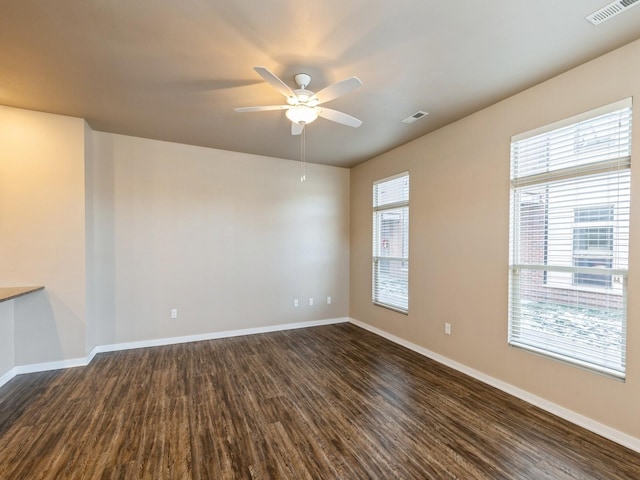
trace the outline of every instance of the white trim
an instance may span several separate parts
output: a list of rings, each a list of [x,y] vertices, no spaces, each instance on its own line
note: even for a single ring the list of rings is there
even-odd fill
[[[518,270],[522,269],[527,270],[548,271],[553,272],[580,273],[597,274],[601,274],[621,276],[626,278],[628,275],[628,269],[591,267],[580,267],[557,265],[533,264],[514,264],[509,267],[514,270]],[[582,287],[578,290],[584,290]]]
[[[192,335],[131,342],[98,346],[93,349],[89,356],[92,359],[97,353],[112,352],[140,348],[144,348],[210,340],[265,333],[303,328],[350,322],[348,317],[339,318],[313,321],[252,328]]]
[[[562,180],[568,180],[573,178],[609,174],[631,168],[631,155],[626,155],[605,160],[589,163],[588,164],[569,167],[528,175],[512,178],[511,183],[511,188],[520,188],[552,182],[558,182]]]
[[[24,374],[41,372],[46,371],[64,369],[85,366],[89,364],[87,358],[76,358],[66,360],[33,364],[18,366],[14,367],[14,376]]]
[[[236,330],[157,339],[97,346],[91,350],[85,358],[80,358],[35,364],[16,366],[0,377],[0,388],[17,375],[86,366],[93,360],[96,354],[100,353],[167,345],[233,337],[238,336],[289,330],[342,323],[346,323],[351,320],[346,317],[277,325]]]
[[[387,210],[392,210],[400,208],[409,206],[409,201],[407,200],[403,200],[397,202],[387,203],[373,207],[373,211],[376,212],[383,212]]]
[[[640,439],[610,427],[531,393],[488,375],[422,347],[365,323],[351,318],[350,323],[362,328],[431,359],[465,374],[522,400],[601,436],[637,452],[640,452]]]
[[[87,358],[87,365],[91,363],[96,355],[101,352],[98,350],[102,347],[100,346],[96,346],[89,352],[86,358]]]
[[[16,376],[15,370],[15,366],[14,368],[12,368],[0,377],[0,387],[1,387],[8,382],[13,378]]]

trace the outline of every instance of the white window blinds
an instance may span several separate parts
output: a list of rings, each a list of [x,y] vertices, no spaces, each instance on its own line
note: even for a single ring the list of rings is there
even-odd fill
[[[626,284],[628,264],[629,238],[631,128],[631,98],[536,131],[513,138],[511,146],[510,290],[509,321],[509,344],[621,378],[625,376],[626,338]]]
[[[409,268],[408,245],[409,221],[409,174],[407,172],[375,182],[373,186],[373,262],[372,297],[375,304],[387,307],[404,313],[408,312],[408,272]]]

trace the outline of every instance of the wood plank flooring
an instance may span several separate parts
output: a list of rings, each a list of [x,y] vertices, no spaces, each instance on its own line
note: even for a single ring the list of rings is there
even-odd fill
[[[88,367],[19,376],[0,389],[0,478],[4,480],[61,479],[444,479],[640,479],[640,454],[633,452],[355,326],[337,325],[97,355]]]

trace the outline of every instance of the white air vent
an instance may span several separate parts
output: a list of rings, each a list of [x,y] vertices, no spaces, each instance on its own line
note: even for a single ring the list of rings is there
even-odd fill
[[[423,111],[418,111],[412,115],[402,120],[403,123],[410,124],[418,120],[419,119],[424,117],[428,115],[428,113]]]
[[[632,7],[632,6],[640,4],[640,0],[616,0],[597,11],[587,16],[586,19],[596,26],[603,22]]]

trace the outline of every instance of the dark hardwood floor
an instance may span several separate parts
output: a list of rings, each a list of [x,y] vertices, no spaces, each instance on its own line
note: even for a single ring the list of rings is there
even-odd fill
[[[512,397],[350,324],[337,325],[97,355],[88,367],[19,376],[0,389],[0,478],[4,480],[61,479],[311,479],[640,479],[640,455],[557,418]]]

